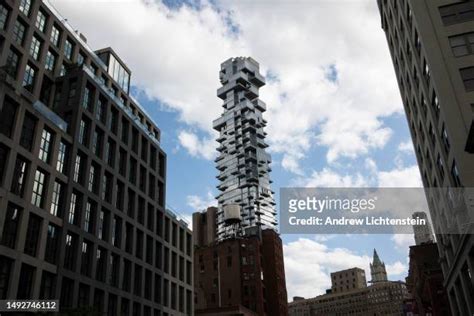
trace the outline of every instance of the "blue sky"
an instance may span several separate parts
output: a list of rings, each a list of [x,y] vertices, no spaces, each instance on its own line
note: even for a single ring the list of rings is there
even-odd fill
[[[206,1],[194,2],[123,0],[108,1],[78,0],[51,0],[74,27],[84,33],[93,50],[111,45],[132,70],[133,93],[162,130],[162,145],[168,156],[167,204],[185,217],[215,202],[217,179],[213,159],[216,152],[215,134],[212,130],[212,121],[222,113],[221,102],[216,96],[220,63],[233,56],[251,56],[260,63],[260,70],[267,78],[267,85],[261,88],[261,99],[267,104],[268,140],[273,161],[271,175],[277,202],[279,188],[290,186],[397,186],[413,187],[421,184],[390,57],[381,27],[375,0],[345,1]],[[288,296],[316,296],[330,286],[329,272],[356,266],[367,269],[374,247],[386,264],[390,279],[404,279],[407,268],[407,246],[414,242],[412,236],[371,235],[360,236],[283,235]]]

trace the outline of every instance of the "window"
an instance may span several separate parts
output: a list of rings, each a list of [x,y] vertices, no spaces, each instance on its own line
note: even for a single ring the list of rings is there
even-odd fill
[[[8,18],[9,12],[7,8],[2,4],[0,4],[0,29],[6,29],[6,25]]]
[[[77,220],[76,211],[78,209],[80,209],[80,200],[78,197],[77,193],[73,192],[71,195],[70,205],[68,215],[68,223],[71,224],[76,224]]]
[[[134,294],[138,296],[141,296],[142,290],[142,267],[136,264],[135,265],[134,284]]]
[[[469,68],[464,68],[460,70],[461,77],[463,81],[464,85],[465,88],[467,92],[474,91],[474,67],[467,67]]]
[[[112,191],[111,193],[112,187],[112,177],[110,174],[106,173],[102,179],[103,179],[102,186],[102,199],[109,203],[111,203],[112,195]]]
[[[38,27],[36,28],[42,32],[44,32],[46,24],[46,19],[47,21],[46,15],[40,10],[37,15],[35,26]]]
[[[108,225],[107,227],[109,217],[108,213],[109,212],[103,209],[102,209],[99,214],[99,218],[98,229],[97,235],[99,239],[107,240],[108,230],[107,231]]]
[[[129,123],[127,119],[123,117],[122,120],[122,126],[121,137],[123,143],[128,144],[128,139],[129,127]]]
[[[89,200],[86,204],[85,214],[84,229],[86,232],[93,233],[95,224],[96,209],[97,207],[95,203],[90,201]]]
[[[55,25],[53,25],[51,32],[50,41],[57,47],[59,47],[60,33],[60,32],[57,26]]]
[[[34,36],[33,36],[30,48],[30,54],[35,60],[39,60],[42,43],[41,43],[40,39],[38,39],[36,35]]]
[[[17,44],[22,45],[24,40],[26,29],[26,27],[21,21],[17,20],[16,19],[13,31],[13,42],[14,40]]]
[[[106,120],[106,101],[104,101],[100,96],[97,103],[96,114],[96,119],[105,124]]]
[[[474,50],[474,32],[469,32],[471,33],[467,33],[459,35],[449,37],[449,40],[452,51],[454,56],[456,57],[460,57],[468,55],[473,54]]]
[[[10,151],[8,147],[2,144],[0,144],[0,186],[3,182],[3,178],[5,169],[7,168],[7,164],[8,160],[9,152]]]
[[[32,194],[31,203],[36,206],[41,208],[43,206],[44,194],[45,189],[44,189],[46,178],[45,173],[43,172],[38,169],[39,170],[36,170],[35,176],[33,184],[33,190]]]
[[[99,156],[100,158],[101,154],[103,138],[103,132],[98,128],[96,128],[93,135],[92,148],[92,150],[98,158]]]
[[[41,138],[39,154],[39,158],[46,163],[50,162],[49,161],[50,153],[52,138],[52,133],[45,129],[43,129]]]
[[[36,125],[36,118],[27,112],[24,118],[24,119],[20,141],[20,145],[26,149],[30,151],[31,151],[34,139],[34,133]]]
[[[33,91],[35,82],[35,78],[36,70],[29,64],[27,64],[26,67],[22,85],[27,90],[31,92]]]
[[[44,255],[44,260],[45,260],[50,263],[55,264],[57,263],[59,243],[59,239],[61,236],[60,232],[60,228],[52,224],[48,224],[48,232],[46,236],[46,251]]]
[[[9,203],[7,207],[6,215],[4,225],[1,243],[3,245],[10,248],[15,249],[20,220],[21,211],[20,207],[13,204]]]
[[[451,170],[451,174],[454,182],[454,186],[457,187],[461,187],[462,185],[460,178],[460,174],[457,167],[456,162],[457,161],[453,161],[452,167]]]
[[[445,124],[443,123],[441,134],[442,139],[444,147],[446,153],[449,153],[450,148],[450,144],[449,137],[447,131],[445,127]]]
[[[8,289],[10,276],[11,274],[12,260],[2,256],[0,256],[0,299],[5,299],[7,296]]]
[[[59,147],[57,163],[56,168],[57,171],[63,173],[65,172],[65,166],[67,159],[67,145],[62,141],[61,140]]]
[[[56,280],[56,276],[54,274],[44,271],[43,271],[41,284],[40,291],[40,299],[54,299],[55,297]]]
[[[31,0],[22,0],[20,1],[19,10],[27,16],[28,16],[31,8]]]
[[[79,133],[79,142],[85,146],[87,146],[88,141],[89,129],[89,122],[83,119],[81,119]]]
[[[467,1],[461,1],[453,4],[440,7],[439,10],[443,24],[446,26],[470,21],[474,20],[474,3]]]
[[[104,248],[98,247],[96,254],[97,265],[96,272],[96,279],[99,281],[105,281],[105,277],[106,273],[105,268],[106,270],[106,262],[107,252]]]
[[[86,86],[84,93],[82,104],[83,108],[89,111],[92,111],[92,105],[94,97],[93,95],[92,88],[88,86]]]
[[[110,138],[106,144],[105,151],[105,160],[106,160],[108,165],[113,168],[115,164],[115,142],[112,140]]]
[[[56,58],[55,54],[48,50],[46,57],[45,65],[45,69],[50,71],[54,71]]]
[[[21,268],[19,281],[18,286],[18,290],[16,298],[19,299],[30,299],[32,298],[32,294],[34,283],[35,268],[26,264],[22,264]]]
[[[74,170],[73,180],[76,182],[81,182],[81,170],[82,172],[81,163],[81,156],[78,154],[76,157],[75,163]]]
[[[129,260],[125,259],[124,260],[124,266],[122,284],[122,290],[129,292],[130,291],[131,279],[132,272],[131,269],[131,263]]]
[[[65,76],[66,74],[66,68],[64,62],[61,66],[60,72],[60,76]]]
[[[39,237],[40,234],[42,221],[40,217],[30,213],[29,218],[26,236],[24,250],[25,253],[31,256],[35,257],[37,253],[37,249]]]
[[[24,189],[26,177],[28,170],[28,163],[22,158],[18,157],[15,164],[15,167],[12,181],[11,192],[17,195],[22,196],[23,196]]]
[[[92,264],[92,248],[93,250],[92,244],[88,241],[84,240],[82,244],[81,253],[81,274],[82,274],[86,276],[90,276],[91,272]]]
[[[77,64],[79,65],[83,65],[86,59],[86,58],[82,52],[80,52],[77,57]]]
[[[77,236],[71,233],[67,233],[66,238],[65,247],[64,268],[71,270],[75,269],[76,258],[77,244]]]
[[[438,154],[437,159],[437,165],[440,175],[442,181],[444,178],[444,165],[440,154]]]
[[[64,53],[66,58],[70,60],[72,60],[73,46],[73,45],[70,40],[71,39],[66,39],[64,46]]]
[[[60,210],[62,209],[63,199],[63,187],[61,183],[57,181],[55,181],[53,186],[52,199],[50,211],[50,215],[51,214],[55,216],[60,216],[61,214]]]
[[[111,254],[110,259],[110,268],[109,281],[112,286],[118,287],[119,283],[120,272],[120,258],[119,256],[115,254]]]
[[[17,76],[19,63],[20,57],[18,53],[15,50],[11,49],[7,57],[6,65],[6,71],[9,75],[15,79],[16,79]]]
[[[1,133],[7,137],[11,137],[13,131],[15,126],[15,120],[17,105],[11,99],[6,96],[5,96],[4,100],[3,105],[0,112],[0,133]]]

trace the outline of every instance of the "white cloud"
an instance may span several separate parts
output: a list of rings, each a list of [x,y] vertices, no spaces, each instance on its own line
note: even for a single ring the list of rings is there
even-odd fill
[[[412,140],[408,140],[399,144],[398,149],[400,152],[409,153],[414,153],[413,144]]]
[[[216,206],[217,202],[211,190],[208,190],[207,194],[203,197],[198,195],[190,195],[186,197],[187,205],[192,208],[193,212],[204,210],[211,206]]]
[[[303,238],[299,238],[298,240],[290,242],[284,245],[285,270],[288,295],[290,301],[293,296],[314,297],[325,293],[325,290],[331,287],[330,273],[337,271],[355,267],[365,269],[367,281],[370,281],[370,271],[369,264],[372,260],[372,255],[360,254],[345,248],[328,248],[324,243],[324,237],[323,240]],[[407,266],[398,261],[386,265],[388,275],[394,279],[400,279],[401,275],[406,274]]]
[[[394,243],[396,248],[402,252],[407,253],[408,253],[409,247],[413,245],[415,245],[414,235],[412,234],[394,234],[391,238],[391,239]]]
[[[347,175],[342,175],[328,168],[324,168],[323,170],[319,171],[313,171],[310,177],[306,178],[301,178],[297,180],[295,184],[302,187],[364,187],[368,185],[367,180],[363,176],[359,174],[353,175],[345,174]]]
[[[392,264],[386,264],[386,269],[388,277],[389,280],[391,276],[394,277],[398,277],[402,276],[407,275],[408,271],[408,266],[399,261],[397,261]]]
[[[160,2],[133,0],[123,2],[69,1],[52,0],[66,17],[87,36],[93,48],[111,45],[133,70],[133,83],[145,91],[150,98],[158,99],[168,107],[179,112],[181,121],[205,131],[212,138],[212,121],[223,111],[214,91],[219,87],[218,72],[220,63],[232,56],[252,56],[261,63],[262,73],[270,71],[277,80],[270,80],[261,91],[261,97],[268,105],[267,117],[270,148],[274,152],[283,154],[282,166],[292,172],[301,174],[300,160],[306,157],[310,149],[316,146],[325,146],[330,163],[342,157],[354,158],[384,147],[393,132],[383,122],[383,118],[402,111],[400,99],[375,1],[349,1],[343,11],[337,2],[304,2],[292,3],[278,1],[254,2],[217,1],[216,7],[203,0],[197,9],[184,5],[172,11]],[[336,69],[337,81],[331,81],[327,75],[329,69]],[[198,155],[210,159],[210,154]],[[188,146],[194,156],[193,146]],[[233,32],[235,26],[239,32]]]
[[[409,167],[403,168],[398,168],[393,170],[387,171],[378,171],[378,183],[380,187],[422,187],[422,183],[418,166],[414,165]]]
[[[184,147],[192,156],[207,159],[213,159],[216,154],[217,143],[212,139],[205,138],[201,139],[195,134],[191,132],[186,131],[182,131],[178,133],[178,138],[180,145]]]

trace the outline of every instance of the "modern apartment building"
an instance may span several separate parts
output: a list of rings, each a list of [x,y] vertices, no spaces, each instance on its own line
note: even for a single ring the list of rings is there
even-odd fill
[[[474,315],[474,235],[464,232],[472,232],[474,211],[471,201],[474,182],[474,126],[473,122],[474,98],[474,1],[432,0],[414,0],[410,1],[378,0],[383,30],[385,31],[397,78],[424,186],[431,189],[427,191],[427,198],[439,249],[441,265],[453,315]]]
[[[50,3],[39,0],[3,0],[0,4],[0,299],[58,299],[61,310],[87,308],[111,315],[193,315],[192,260],[193,254],[191,233],[185,222],[165,208],[166,156],[160,146],[160,130],[129,93],[131,72],[111,48],[94,51],[87,45],[85,37],[73,30]]]
[[[221,64],[220,79],[222,85],[217,92],[218,97],[224,100],[222,116],[213,122],[213,126],[220,134],[217,140],[220,144],[218,150],[220,154],[215,160],[217,164],[220,195],[217,197],[219,205],[217,235],[220,240],[235,233],[232,227],[226,227],[224,223],[224,206],[234,204],[241,206],[241,226],[244,230],[248,227],[254,227],[259,226],[265,228],[276,229],[277,222],[275,204],[272,191],[270,187],[271,181],[269,177],[271,158],[264,149],[269,146],[265,143],[266,133],[263,129],[267,123],[261,114],[266,111],[266,104],[259,99],[259,88],[265,84],[265,79],[259,72],[259,64],[250,57],[239,57],[229,59]]]

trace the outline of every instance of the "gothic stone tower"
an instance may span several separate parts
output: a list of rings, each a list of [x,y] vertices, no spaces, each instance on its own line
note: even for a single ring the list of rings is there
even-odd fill
[[[380,259],[375,249],[374,248],[373,261],[370,265],[371,275],[371,283],[383,282],[387,281],[387,274],[386,270],[385,265]]]

